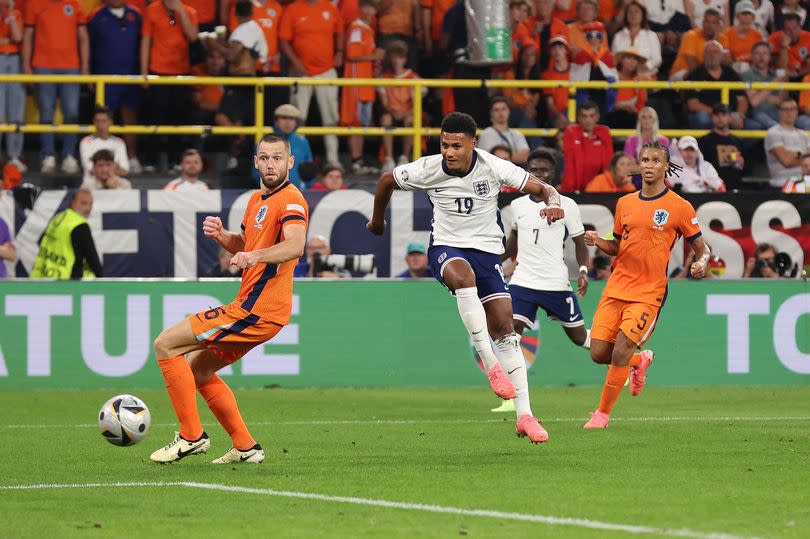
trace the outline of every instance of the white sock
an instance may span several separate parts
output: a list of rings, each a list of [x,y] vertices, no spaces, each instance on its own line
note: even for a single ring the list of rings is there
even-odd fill
[[[500,338],[495,341],[495,345],[500,357],[501,365],[516,390],[516,395],[514,399],[516,409],[516,413],[518,418],[523,414],[533,415],[531,409],[526,368],[524,359],[519,344],[520,337],[514,332]]]
[[[478,297],[477,287],[456,289],[455,293],[460,317],[466,328],[476,351],[483,362],[487,372],[499,362],[493,352],[487,327],[486,314],[483,305]]]
[[[591,339],[591,331],[590,329],[586,329],[586,338],[584,342],[581,346],[586,349],[590,349]]]

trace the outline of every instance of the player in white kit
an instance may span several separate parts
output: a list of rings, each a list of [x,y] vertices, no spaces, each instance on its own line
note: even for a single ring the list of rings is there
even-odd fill
[[[479,355],[483,360],[492,389],[502,398],[514,398],[517,415],[516,431],[519,436],[527,436],[534,443],[547,441],[549,435],[533,415],[530,406],[526,368],[512,320],[512,305],[499,258],[504,249],[504,239],[498,208],[498,194],[503,184],[534,195],[548,204],[539,214],[549,223],[562,219],[565,213],[560,206],[560,196],[554,188],[513,164],[476,148],[476,123],[468,114],[454,112],[445,117],[441,124],[440,155],[427,156],[382,174],[376,190],[373,215],[367,227],[373,234],[382,235],[386,226],[384,215],[393,191],[397,189],[426,191],[434,208],[428,258],[435,277],[455,295],[460,316]],[[490,344],[490,335],[500,356],[500,365]]]
[[[584,240],[584,228],[578,206],[572,199],[561,195],[561,206],[565,213],[564,218],[550,224],[538,215],[547,205],[535,195],[527,195],[512,201],[512,231],[507,244],[506,251],[501,257],[503,261],[517,254],[516,266],[509,284],[513,306],[515,330],[520,336],[527,327],[534,328],[538,308],[543,308],[550,319],[558,321],[572,342],[585,348],[590,346],[589,334],[576,297],[585,297],[588,285],[587,273],[588,249]],[[557,160],[549,150],[541,149],[533,152],[528,159],[530,173],[541,180],[552,184]],[[576,257],[579,267],[577,295],[573,293],[564,259],[564,243],[570,237],[574,243]]]

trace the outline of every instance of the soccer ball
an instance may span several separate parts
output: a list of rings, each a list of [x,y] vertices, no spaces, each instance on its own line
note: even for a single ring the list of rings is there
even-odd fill
[[[151,415],[145,403],[136,397],[126,394],[122,394],[109,399],[102,407],[99,413],[98,423],[102,436],[109,442],[115,445],[122,446],[134,445],[143,439],[148,433],[151,421]]]

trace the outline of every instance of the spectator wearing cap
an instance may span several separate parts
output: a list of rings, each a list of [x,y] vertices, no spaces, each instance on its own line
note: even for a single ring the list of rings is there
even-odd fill
[[[753,4],[750,0],[741,0],[735,7],[735,24],[722,33],[728,40],[728,47],[732,62],[732,66],[740,75],[749,69],[752,59],[752,47],[763,39],[762,34],[754,28],[755,12]]]
[[[655,76],[662,63],[661,48],[660,41],[656,33],[649,29],[647,8],[642,4],[636,1],[632,1],[623,9],[622,28],[614,35],[611,48],[615,57],[620,51],[631,50],[644,51],[647,58],[645,69],[641,74]]]
[[[432,273],[428,265],[427,250],[426,246],[422,243],[418,242],[413,242],[407,245],[407,253],[405,259],[408,269],[397,275],[397,278],[415,279],[422,278],[433,278]]]
[[[699,148],[705,160],[712,164],[729,190],[738,190],[743,188],[742,181],[743,169],[745,163],[742,150],[744,145],[741,140],[730,132],[731,112],[728,106],[721,103],[713,105],[711,118],[712,122],[712,131],[698,139]]]
[[[549,43],[551,62],[547,69],[542,75],[542,80],[553,80],[566,81],[570,79],[571,68],[569,50],[566,39],[560,35],[551,39]],[[567,88],[543,88],[543,98],[545,102],[547,125],[563,130],[567,127],[569,123],[567,114],[569,93]]]
[[[506,98],[498,96],[492,99],[490,110],[490,126],[483,130],[476,145],[485,151],[490,152],[493,147],[500,145],[508,147],[512,154],[512,160],[516,163],[521,164],[525,163],[530,150],[527,140],[521,133],[509,128],[510,108]]]
[[[725,192],[726,187],[713,165],[704,159],[696,139],[691,136],[684,136],[672,147],[672,161],[682,166],[683,170],[679,171],[677,175],[670,177],[669,180],[675,188],[687,193]]]
[[[767,129],[779,122],[778,106],[787,96],[787,92],[778,90],[759,90],[751,88],[745,92],[750,105],[749,111],[750,125],[752,129]],[[771,46],[768,41],[760,41],[752,47],[750,69],[740,75],[742,80],[749,83],[760,82],[787,82],[788,78],[782,69],[779,76],[770,68],[771,52]]]
[[[615,108],[606,115],[606,123],[613,128],[631,129],[636,126],[639,111],[646,106],[647,90],[643,88],[633,87],[631,88],[620,88],[615,93]],[[632,81],[651,80],[648,76],[641,75],[641,72],[646,72],[645,64],[647,59],[635,49],[618,52],[616,59],[619,81]]]
[[[555,0],[533,0],[533,15],[527,18],[524,24],[539,53],[538,65],[541,71],[550,66],[550,52],[553,38],[562,37],[567,47],[569,34],[568,28],[564,22],[554,14]],[[573,5],[574,0],[570,0]]]
[[[701,27],[705,13],[709,10],[713,10],[719,13],[721,21],[723,27],[728,27],[730,24],[729,0],[683,0],[684,9],[691,22],[691,27],[696,28]]]
[[[597,175],[589,182],[585,188],[585,192],[608,192],[612,193],[625,192],[631,192],[637,190],[632,182],[631,174],[636,161],[622,151],[615,153],[612,158],[606,171]]]
[[[613,56],[606,44],[606,31],[604,25],[599,21],[584,24],[582,28],[587,41],[573,56],[571,70],[571,81],[601,81],[614,82],[618,80],[618,74]],[[594,101],[602,106],[604,110],[609,111],[613,109],[615,98],[615,90],[577,90],[577,101],[581,103],[588,100]]]
[[[280,49],[289,62],[289,75],[294,76],[303,76],[319,78],[338,78],[336,67],[343,66],[344,42],[344,23],[338,9],[330,2],[315,0],[295,0],[284,9],[279,29]],[[310,102],[314,92],[322,120],[322,126],[337,126],[339,119],[338,87],[331,85],[316,86],[300,85],[291,89],[291,101],[301,112],[300,120],[307,121]],[[325,135],[324,140],[327,164],[339,164],[338,147],[338,138],[334,135]]]
[[[273,127],[273,132],[288,139],[293,157],[295,158],[293,166],[290,170],[288,176],[289,180],[297,187],[302,188],[299,172],[299,164],[305,161],[313,161],[313,155],[308,140],[303,136],[296,133],[298,125],[298,121],[301,115],[299,110],[294,105],[288,104],[278,106],[274,112],[275,121]],[[258,180],[258,172],[254,170],[254,179]]]
[[[598,174],[606,170],[614,153],[613,141],[610,130],[607,126],[599,124],[599,106],[592,102],[586,102],[580,106],[577,116],[577,123],[567,127],[563,135],[564,171],[564,177],[560,190],[567,192],[584,190],[585,186]]]
[[[337,166],[328,165],[323,171],[322,175],[319,181],[314,182],[309,188],[309,190],[318,191],[326,191],[343,190],[348,189],[344,182],[345,182],[344,172],[342,168]]]
[[[705,12],[701,28],[693,28],[684,34],[675,60],[670,71],[670,80],[676,81],[682,80],[691,72],[704,62],[705,45],[710,41],[716,40],[723,50],[728,46],[728,38],[720,33],[721,24],[720,15],[715,9],[710,9]]]
[[[77,0],[29,0],[25,5],[22,53],[23,74],[89,74],[89,40],[86,28],[86,16]],[[52,124],[58,96],[65,124],[78,124],[79,112],[80,84],[75,83],[63,84],[41,83],[36,85],[41,124]],[[62,134],[62,172],[75,175],[80,171],[78,162],[74,155],[76,151],[77,137],[75,133]],[[41,133],[42,155],[41,173],[54,173],[56,166],[55,133]]]
[[[92,165],[91,171],[92,175],[83,182],[82,187],[91,190],[128,190],[132,188],[131,183],[126,179],[119,176],[116,172],[114,156],[113,152],[107,149],[100,149],[91,157]]]
[[[810,55],[808,51],[810,47],[810,32],[802,29],[799,15],[794,12],[788,12],[783,15],[784,22],[783,29],[770,35],[769,39],[774,57],[772,61],[778,68],[785,69],[787,74],[791,78],[802,77],[810,72]]]
[[[740,77],[732,68],[722,63],[724,52],[723,46],[718,41],[708,41],[704,48],[704,62],[687,75],[686,80],[691,81],[726,82],[741,82]],[[686,97],[687,109],[689,113],[689,126],[693,129],[707,129],[712,127],[711,112],[714,104],[721,102],[721,91],[700,89],[687,92]],[[748,102],[743,91],[733,91],[730,96],[734,111],[731,118],[731,126],[735,129],[743,129],[748,106]]]
[[[90,71],[94,74],[109,74],[136,75],[140,71],[139,52],[143,19],[140,11],[123,0],[106,0],[105,4],[90,15],[87,26],[90,43]],[[113,115],[119,113],[123,124],[137,124],[137,112],[140,108],[142,89],[137,85],[105,85],[105,103]],[[137,157],[136,138],[135,134],[123,134],[128,152],[129,164],[133,173],[142,173],[142,167]],[[87,163],[82,156],[82,164]]]
[[[779,123],[768,129],[764,142],[767,158],[767,162],[771,178],[770,183],[772,187],[781,189],[787,180],[801,174],[801,159],[803,154],[807,153],[810,148],[810,140],[805,130],[797,129],[795,124],[798,116],[798,104],[792,98],[782,102],[779,107],[779,113],[780,119]]]

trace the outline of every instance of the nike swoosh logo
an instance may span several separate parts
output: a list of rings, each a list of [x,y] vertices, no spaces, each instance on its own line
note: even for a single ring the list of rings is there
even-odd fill
[[[246,456],[240,456],[240,462],[244,462],[253,456],[254,456],[255,453],[252,453]]]
[[[578,318],[578,315],[575,315],[570,317],[570,321],[573,321]]]
[[[483,330],[484,329],[480,330],[476,332],[472,332],[472,335],[476,335],[481,333]]]
[[[181,449],[178,449],[177,456],[178,454],[178,458],[183,458],[188,455],[190,454],[201,446],[203,444],[198,444],[186,451],[182,451]]]
[[[511,374],[515,372],[515,371],[520,369],[520,367],[518,367],[510,371],[507,371],[507,374]]]
[[[434,192],[437,193],[438,193],[444,190],[445,189],[435,189]]]

